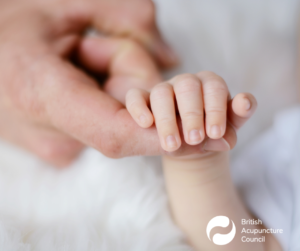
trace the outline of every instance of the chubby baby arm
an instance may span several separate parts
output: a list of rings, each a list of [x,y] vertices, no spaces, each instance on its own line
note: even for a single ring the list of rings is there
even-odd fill
[[[273,251],[282,250],[275,238],[271,235],[266,235],[266,242],[262,243],[257,242],[247,243],[241,241],[242,233],[241,219],[249,219],[253,218],[245,206],[239,198],[230,176],[228,150],[232,149],[236,142],[236,130],[242,126],[253,114],[257,106],[255,98],[251,94],[243,93],[237,95],[231,100],[225,81],[220,77],[211,72],[201,72],[195,75],[187,74],[178,76],[153,88],[151,93],[137,89],[133,89],[127,93],[126,101],[127,109],[138,124],[142,127],[146,128],[156,124],[161,144],[166,154],[163,159],[163,163],[167,189],[172,213],[176,223],[185,233],[191,245],[197,250],[242,250]],[[226,245],[217,245],[212,242],[213,232],[207,237],[206,228],[209,221],[216,216],[226,216],[235,223],[236,231],[235,238]],[[172,152],[176,151],[183,144],[200,146],[195,154],[177,158],[172,156]],[[228,227],[224,233],[219,227],[219,232],[225,234],[229,232]],[[249,228],[259,228],[256,226],[249,226]]]

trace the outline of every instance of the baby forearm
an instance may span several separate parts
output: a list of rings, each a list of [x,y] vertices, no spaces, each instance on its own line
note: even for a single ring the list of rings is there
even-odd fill
[[[174,219],[179,226],[186,234],[190,243],[198,250],[231,250],[229,251],[265,250],[266,246],[262,243],[246,243],[241,241],[242,235],[241,231],[242,227],[241,223],[241,219],[250,219],[251,215],[247,211],[238,197],[230,177],[228,153],[214,153],[200,159],[184,160],[173,159],[165,156],[163,160],[167,190],[170,200],[171,208]],[[222,246],[216,245],[208,239],[206,232],[206,228],[209,221],[216,216],[226,216],[235,223],[236,229],[236,234],[234,239],[229,244]],[[232,228],[231,223],[223,234],[229,233]],[[218,231],[222,234],[222,229]],[[253,228],[258,228],[254,225]],[[211,240],[213,235],[212,231]]]

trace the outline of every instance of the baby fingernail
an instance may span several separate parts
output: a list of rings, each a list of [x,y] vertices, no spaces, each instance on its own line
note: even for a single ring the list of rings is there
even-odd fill
[[[190,143],[191,143],[195,144],[200,143],[200,142],[202,138],[199,130],[191,130],[189,133],[189,139]]]
[[[228,151],[230,150],[230,146],[227,141],[223,138],[219,139],[208,139],[202,148],[206,151]]]
[[[145,115],[141,115],[139,118],[139,120],[141,124],[145,124],[146,120],[146,116]]]
[[[172,135],[170,135],[166,137],[166,144],[169,149],[172,149],[177,147],[177,143],[176,138]]]
[[[221,130],[220,126],[216,125],[212,125],[214,126],[211,126],[210,131],[211,136],[214,137],[220,137],[221,135]]]

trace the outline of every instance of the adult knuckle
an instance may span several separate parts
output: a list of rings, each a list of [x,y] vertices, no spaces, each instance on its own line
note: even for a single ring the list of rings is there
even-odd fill
[[[61,147],[59,147],[55,144],[51,142],[43,141],[40,146],[37,150],[37,154],[43,159],[48,160],[52,160],[59,159],[62,157],[63,153],[60,151]]]
[[[35,153],[41,158],[51,163],[55,163],[55,165],[62,166],[64,166],[71,163],[80,153],[84,147],[83,144],[73,139],[62,140],[56,141],[44,139],[44,140],[39,143],[41,144],[36,145],[36,149]]]

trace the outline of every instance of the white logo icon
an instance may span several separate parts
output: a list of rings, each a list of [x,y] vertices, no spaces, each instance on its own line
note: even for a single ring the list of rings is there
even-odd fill
[[[227,234],[220,234],[218,233],[213,236],[212,240],[214,244],[219,245],[225,245],[229,243],[234,239],[236,232],[236,228],[234,223],[231,219],[232,225],[232,230]],[[211,230],[216,227],[222,227],[224,228],[229,226],[230,221],[228,217],[224,216],[217,216],[212,219],[209,222],[206,229],[206,232],[209,239],[211,242],[210,234]]]

